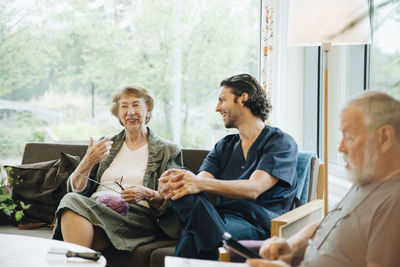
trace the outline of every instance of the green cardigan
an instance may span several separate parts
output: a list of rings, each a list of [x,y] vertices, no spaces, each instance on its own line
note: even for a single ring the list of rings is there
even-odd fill
[[[163,172],[171,168],[181,168],[183,165],[182,153],[179,147],[171,142],[156,135],[148,128],[148,148],[149,154],[147,166],[144,177],[143,185],[154,190],[158,190],[158,179]],[[167,236],[175,239],[179,237],[179,223],[177,217],[169,206],[169,201],[164,201],[159,210],[151,208],[152,212],[157,218],[159,226]],[[125,129],[110,139],[113,141],[109,156],[103,160],[92,169],[90,176],[93,179],[99,181],[105,170],[108,168],[122,146],[125,139]],[[79,193],[89,197],[96,191],[98,184],[89,181],[85,189]],[[68,191],[72,191],[70,180],[67,181]]]

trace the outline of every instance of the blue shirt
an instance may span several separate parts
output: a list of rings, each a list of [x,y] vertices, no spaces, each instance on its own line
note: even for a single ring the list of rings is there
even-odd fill
[[[297,145],[293,138],[279,129],[274,127],[266,126],[248,150],[246,161],[244,158],[239,134],[228,135],[220,140],[210,152],[198,171],[206,171],[212,174],[216,179],[227,180],[236,180],[249,179],[252,173],[256,170],[262,170],[279,179],[275,185],[261,194],[254,200],[239,200],[218,196],[216,208],[220,213],[230,213],[244,218],[255,225],[260,225],[269,231],[270,227],[270,220],[290,210],[293,204],[297,186],[296,163],[297,165]]]

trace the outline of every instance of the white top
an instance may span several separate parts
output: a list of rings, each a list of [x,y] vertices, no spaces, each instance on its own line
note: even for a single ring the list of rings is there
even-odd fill
[[[96,192],[93,193],[91,197],[95,198],[105,194],[111,194],[119,196],[119,194],[109,189],[109,187],[119,192],[122,191],[120,187],[113,182],[117,180],[123,187],[125,189],[133,185],[143,185],[143,181],[148,161],[148,143],[135,150],[131,151],[124,142],[121,148],[110,165],[103,174],[100,180],[101,184],[97,188]],[[140,201],[139,203],[149,208],[149,203],[146,201]],[[75,192],[80,192],[84,190],[75,190],[71,179],[71,186]],[[121,176],[123,178],[121,184]],[[101,186],[101,185],[105,185],[107,187]]]
[[[119,183],[121,181],[121,177],[123,177],[121,185],[126,189],[128,187],[134,185],[143,185],[143,181],[145,172],[147,167],[148,157],[148,144],[146,144],[136,150],[130,151],[125,142],[124,142],[121,148],[110,165],[105,171],[100,179],[101,183],[108,187],[112,188],[119,192],[122,190],[114,182],[116,179]],[[95,193],[90,197],[95,198],[101,195],[106,194],[111,194],[119,196],[116,192],[112,191],[105,187],[99,185]]]
[[[134,185],[143,185],[143,180],[147,165],[147,161],[149,157],[149,153],[148,144],[145,145],[135,150],[129,150],[129,149],[125,142],[124,143],[121,148],[108,168],[104,172],[100,179],[101,183],[108,187],[115,189],[117,191],[121,191],[121,188],[113,182],[116,180],[119,182],[121,181],[121,177],[123,177],[121,185],[126,189],[128,187]],[[91,196],[95,198],[105,193],[110,194],[119,195],[115,192],[114,192],[103,186],[98,185],[96,192]]]

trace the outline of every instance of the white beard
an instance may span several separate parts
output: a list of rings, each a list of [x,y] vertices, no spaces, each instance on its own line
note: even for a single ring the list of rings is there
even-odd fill
[[[365,150],[363,169],[358,169],[354,168],[350,160],[344,156],[345,160],[349,163],[348,175],[348,179],[352,182],[359,185],[364,185],[369,183],[375,178],[378,162],[379,154],[378,156],[378,151],[375,150],[373,146],[373,137],[369,137],[367,142],[366,151]]]

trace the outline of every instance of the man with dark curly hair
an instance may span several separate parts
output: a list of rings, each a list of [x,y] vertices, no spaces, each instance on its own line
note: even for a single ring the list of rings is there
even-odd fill
[[[241,74],[233,76],[222,81],[216,111],[221,113],[226,128],[236,128],[240,133],[226,136],[219,141],[205,159],[197,175],[185,170],[173,169],[166,171],[160,178],[160,194],[167,199],[171,199],[171,205],[177,214],[182,226],[185,230],[178,242],[175,254],[182,257],[209,259],[217,259],[222,235],[225,231],[230,232],[235,239],[251,239],[260,240],[270,236],[270,220],[289,210],[293,205],[297,184],[296,168],[297,160],[297,145],[293,138],[277,128],[265,125],[265,121],[268,117],[271,106],[264,90],[259,84],[255,78],[247,74]],[[216,206],[212,205],[205,192],[213,193],[218,196]]]

